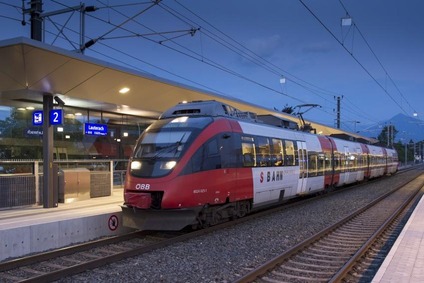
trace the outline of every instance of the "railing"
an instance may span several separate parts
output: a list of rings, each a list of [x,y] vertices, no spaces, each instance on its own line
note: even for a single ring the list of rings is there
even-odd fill
[[[0,209],[21,206],[38,205],[42,204],[43,172],[43,160],[0,160]],[[57,190],[63,190],[64,183],[66,183],[63,179],[64,172],[70,169],[78,169],[89,170],[90,176],[90,188],[85,188],[90,191],[90,197],[98,197],[110,195],[114,188],[122,188],[125,180],[125,174],[128,160],[70,160],[66,161],[55,161],[54,163],[58,169],[58,180],[59,188],[54,188]]]

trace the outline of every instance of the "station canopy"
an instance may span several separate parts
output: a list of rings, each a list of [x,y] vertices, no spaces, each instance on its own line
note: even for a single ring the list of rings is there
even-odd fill
[[[66,106],[90,109],[137,116],[149,119],[157,119],[162,112],[182,101],[207,100],[216,100],[230,105],[242,111],[254,112],[259,115],[271,115],[299,123],[298,117],[279,112],[246,102],[192,87],[100,60],[72,51],[66,50],[23,37],[0,41],[0,106],[24,107],[30,103],[42,103],[43,95],[47,93],[59,97],[64,101]],[[337,134],[347,134],[355,138],[364,138],[353,133],[349,133],[311,121],[305,121],[320,134],[326,135]],[[130,91],[125,94],[120,94],[119,90],[126,86]],[[374,143],[374,139],[368,139],[369,142]]]

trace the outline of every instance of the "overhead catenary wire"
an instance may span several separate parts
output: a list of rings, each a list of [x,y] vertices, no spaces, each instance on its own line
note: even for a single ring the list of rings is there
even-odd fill
[[[242,78],[246,79],[246,77],[240,75],[234,72],[229,70],[221,65],[219,65],[215,63],[210,60],[204,60],[206,63],[216,67],[217,68],[227,72],[240,78]],[[108,34],[112,31],[118,29],[125,29],[121,26],[123,26],[122,22],[120,25],[115,25],[115,26],[112,30],[105,34]],[[299,100],[295,97],[289,96],[289,97],[302,103],[304,103],[305,102]],[[66,6],[66,5],[57,1],[53,0],[52,1],[54,2],[61,5]],[[132,19],[127,19],[124,23],[134,19],[135,16],[133,16]],[[181,51],[175,49],[175,48],[167,47],[173,49],[174,51],[181,52]],[[262,84],[257,84],[266,88],[268,87]],[[248,78],[248,80],[249,80],[254,83],[256,82]],[[273,91],[275,91],[275,89],[269,88],[267,88]],[[310,91],[314,92],[314,90],[310,88]],[[303,86],[301,84],[297,83],[295,83],[301,86]],[[103,4],[105,4],[100,1],[97,1]],[[119,6],[125,6],[123,5],[116,5]],[[110,22],[107,23],[111,24]],[[98,37],[101,38],[102,36]],[[231,37],[226,36],[229,38]],[[108,7],[109,8],[112,6]]]
[[[249,49],[244,45],[238,42],[232,37],[223,32],[214,25],[210,23],[176,0],[173,1],[178,4],[186,10],[191,14],[205,23],[221,35],[225,37],[224,38],[211,31],[203,26],[202,27],[202,32],[208,37],[229,49],[237,54],[263,68],[278,76],[284,75],[287,79],[309,91],[314,92],[314,88],[326,93],[331,96],[334,94],[329,91],[325,90],[298,77],[285,70],[259,55],[255,52]],[[180,19],[192,24],[196,24],[195,22],[180,13],[174,9],[163,3],[158,6],[167,7],[167,11]],[[302,83],[306,84],[312,87],[305,86]],[[296,82],[297,80],[303,83]]]
[[[240,54],[244,55],[245,59],[251,57],[251,61],[256,61],[258,65],[279,77],[284,73],[285,77],[301,87],[316,94],[318,96],[329,103],[332,102],[325,96],[332,97],[334,93],[325,90],[304,81],[283,70],[279,67],[259,56],[255,53],[248,50],[245,51],[242,49],[243,45],[235,41],[229,42],[228,40],[224,41],[227,38],[234,40],[223,33],[218,36],[217,34],[202,26],[202,34],[209,38],[213,38],[217,41],[226,42],[230,43],[227,48],[231,49],[237,48],[236,51]],[[179,48],[185,48],[184,51],[179,50],[176,48],[163,43],[163,46],[174,51],[202,62],[242,79],[246,79],[252,83],[279,94],[281,94],[281,92],[255,80],[250,79],[236,71],[232,70],[225,66],[205,57],[205,54],[201,53],[197,53],[187,49],[178,43],[171,41],[174,44]],[[121,23],[121,25],[116,24],[111,30],[121,29],[124,30]],[[153,42],[159,43],[159,41],[155,41],[144,37],[144,39],[147,39]],[[134,17],[132,20],[127,18],[125,22],[134,21]],[[185,80],[193,82],[191,79],[183,78]],[[288,96],[292,99],[297,100],[296,97]],[[163,2],[158,6],[164,6]],[[304,101],[296,100],[304,104]],[[182,78],[174,73],[173,75]],[[161,71],[166,71],[162,67]],[[149,64],[150,66],[154,66],[154,64]],[[123,4],[115,6],[123,6]],[[105,43],[101,45],[107,46]],[[241,48],[237,47],[237,45],[241,46]],[[99,7],[104,9],[106,7]],[[132,32],[129,29],[128,32]]]
[[[347,48],[335,35],[323,22],[304,2],[303,0],[299,0],[299,1],[310,13],[324,28],[345,50],[364,71],[369,75],[372,79],[395,104],[407,115],[408,115],[408,113],[393,97],[387,90],[370,72],[359,60],[356,56],[354,56],[352,52],[347,49]]]
[[[278,75],[285,74],[285,77],[289,79],[293,83],[318,96],[328,103],[332,103],[328,98],[321,96],[324,95],[331,97],[334,95],[340,95],[340,94],[330,91],[324,89],[295,76],[292,74],[271,62],[249,49],[244,45],[236,41],[231,37],[223,32],[213,25],[176,0],[173,0],[180,6],[209,26],[214,30],[224,37],[224,39],[215,33],[202,26],[202,33],[226,47],[230,49],[235,48],[232,51],[249,60],[261,67],[263,67],[272,73]],[[158,6],[165,6],[170,13],[187,22],[187,24],[191,24],[195,23],[190,19],[163,3]],[[350,101],[348,102],[351,103],[357,108],[359,108]],[[325,111],[321,107],[320,111]]]
[[[247,77],[216,62],[212,60],[207,58],[203,55],[188,49],[185,47],[168,38],[162,34],[159,34],[168,41],[170,41],[187,52],[182,51],[178,49],[164,44],[160,44],[164,41],[156,41],[143,36],[142,37],[153,42],[158,43],[167,48],[181,54],[220,70],[239,78],[250,82],[266,89],[270,91],[278,94],[282,94],[292,99],[301,103],[305,103],[305,102],[293,96],[287,94],[265,85],[257,81]],[[158,33],[154,30],[143,25],[137,21],[133,19],[133,22],[139,24],[145,28],[149,29],[150,31]],[[89,16],[104,22],[104,20],[101,19],[92,15]],[[125,29],[121,26],[120,28],[133,34],[135,32]],[[114,11],[124,16],[126,16],[118,11]],[[112,23],[107,23],[112,25]]]
[[[388,72],[375,52],[372,48],[363,34],[359,28],[356,22],[357,21],[353,21],[353,24],[356,30],[357,30],[367,46],[385,73],[400,95],[405,101],[415,114],[416,112],[414,108],[413,108],[409,102],[405,97],[393,79]],[[345,11],[347,15],[350,15],[346,7],[343,3],[342,0],[339,0],[339,2]]]

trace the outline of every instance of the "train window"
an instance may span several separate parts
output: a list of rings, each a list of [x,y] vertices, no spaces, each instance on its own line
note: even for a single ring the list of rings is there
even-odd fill
[[[350,159],[351,157],[351,166],[354,168],[358,168],[358,164],[360,164],[358,158],[360,157],[356,154],[351,154]]]
[[[264,137],[257,137],[256,140],[256,152],[257,156],[256,161],[256,166],[266,167],[267,166],[271,166],[270,150],[270,146],[269,139]]]
[[[322,175],[322,174],[324,170],[325,161],[325,157],[323,153],[319,153],[317,156],[317,173],[318,175]]]
[[[285,140],[284,143],[285,150],[286,156],[286,160],[285,165],[290,165],[288,166],[296,165],[295,147],[293,141]]]
[[[252,137],[243,136],[241,137],[242,145],[243,167],[249,167],[256,166],[256,151],[255,147],[254,138]]]
[[[340,153],[340,171],[341,173],[345,172],[345,168],[346,166],[345,161],[346,163],[346,157],[344,153]]]
[[[308,173],[309,177],[312,177],[317,176],[318,158],[318,156],[316,152],[309,151],[308,154]]]
[[[216,139],[214,139],[207,143],[207,154],[208,158],[210,156],[217,155],[219,152],[218,147],[218,143]]]
[[[331,154],[330,152],[326,152],[325,155],[325,171],[330,172],[332,169],[332,165]]]
[[[334,154],[334,168],[337,173],[339,169],[340,171],[340,153],[336,152]]]
[[[307,168],[307,150],[305,149],[299,149],[299,164],[301,177],[303,177]]]
[[[192,132],[186,131],[164,131],[162,132],[153,133],[149,132],[144,134],[138,145],[134,155],[135,158],[139,158],[166,157],[170,157],[172,158],[179,157],[191,133]]]
[[[213,138],[213,139],[209,141],[197,150],[188,163],[184,169],[183,174],[188,174],[203,171],[218,169],[222,167],[221,162],[221,156],[220,151],[218,146],[218,142],[217,138]]]
[[[284,165],[284,153],[282,141],[278,139],[272,139],[272,162],[274,165],[275,166],[280,166]]]
[[[368,154],[363,154],[362,157],[362,165],[365,169],[368,165]]]

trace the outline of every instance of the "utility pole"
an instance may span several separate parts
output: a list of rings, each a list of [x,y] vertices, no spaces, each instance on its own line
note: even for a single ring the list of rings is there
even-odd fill
[[[394,132],[394,126],[390,123],[387,127],[387,147],[389,147],[389,148],[393,146]]]
[[[78,49],[81,50],[84,45],[85,35],[85,14],[88,12],[93,12],[99,9],[94,6],[85,6],[85,4],[81,3],[77,6],[69,7],[63,9],[50,12],[43,13],[42,6],[43,5],[42,0],[33,0],[29,3],[31,4],[31,8],[27,9],[24,8],[24,1],[22,5],[23,14],[30,14],[31,30],[31,39],[40,41],[44,41],[43,35],[44,31],[43,25],[44,19],[53,16],[66,13],[78,11],[80,12],[80,45]],[[22,25],[26,25],[25,19],[22,20]]]
[[[336,116],[337,114],[336,122],[336,126],[339,130],[340,128],[340,120],[341,112],[340,114],[341,110],[341,97],[339,96],[336,97],[337,103],[337,107]]]
[[[42,26],[43,18],[41,17],[42,9],[42,0],[35,0],[31,1],[31,7],[29,11],[31,18],[31,39],[41,41],[43,40],[42,35]]]

